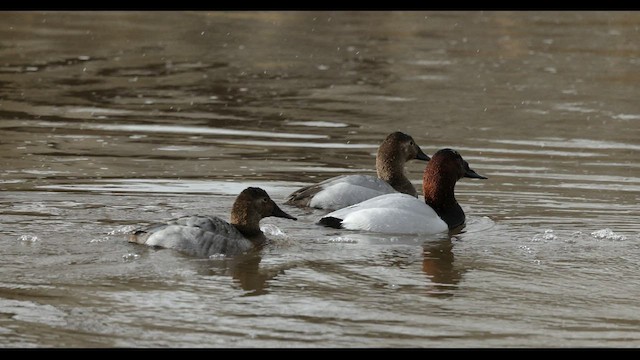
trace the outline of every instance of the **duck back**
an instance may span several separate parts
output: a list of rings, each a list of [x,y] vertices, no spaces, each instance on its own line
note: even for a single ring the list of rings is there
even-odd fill
[[[337,227],[352,230],[363,230],[375,232],[403,234],[434,234],[443,232],[448,230],[448,226],[437,214],[433,209],[422,201],[410,195],[398,193],[379,196],[365,201],[333,212],[320,219],[319,223],[326,226]]]
[[[374,176],[368,175],[343,175],[337,177],[331,178],[317,184],[304,187],[293,193],[289,197],[286,204],[300,206],[307,206],[320,209],[334,210],[343,208],[366,200],[377,196],[397,192],[394,188],[386,182]]]
[[[247,251],[253,248],[253,243],[247,239],[232,225],[217,217],[195,215],[197,216],[187,216],[171,220],[166,223],[154,224],[135,232],[128,241],[136,243],[178,250],[192,256],[207,257],[216,254],[236,255]]]

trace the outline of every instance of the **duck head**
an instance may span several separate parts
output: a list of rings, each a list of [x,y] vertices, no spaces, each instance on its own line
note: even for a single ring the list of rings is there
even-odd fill
[[[464,177],[483,179],[488,179],[470,168],[468,162],[464,160],[458,152],[448,148],[437,151],[431,158],[425,169],[423,179],[423,192],[426,204],[432,207],[440,217],[446,222],[450,229],[456,228],[464,224],[465,220],[465,215],[462,209],[455,199],[454,189],[457,181]]]
[[[379,147],[376,159],[376,164],[377,176],[393,187],[396,191],[408,194],[417,197],[417,191],[406,175],[404,166],[408,160],[417,159],[428,161],[430,159],[420,148],[415,142],[411,136],[400,132],[394,132],[387,136],[387,137]]]
[[[447,148],[438,151],[434,154],[425,169],[423,181],[423,185],[431,180],[441,179],[442,181],[455,184],[460,179],[464,177],[482,179],[487,179],[487,177],[478,174],[475,170],[471,169],[467,161],[463,159],[461,155],[455,150]]]
[[[296,218],[288,214],[278,207],[278,206],[263,189],[255,187],[248,187],[239,194],[234,203],[232,209],[230,222],[246,236],[250,236],[256,234],[261,234],[259,226],[259,221],[263,218],[271,216],[296,220]]]
[[[279,207],[270,197],[265,190],[257,187],[248,187],[240,193],[235,202],[233,208],[232,213],[236,212],[237,207],[240,214],[242,208],[246,209],[246,212],[260,217],[260,219],[271,216],[296,220],[296,218],[288,214],[281,209]]]
[[[379,147],[377,155],[377,159],[383,159],[391,158],[395,160],[400,158],[404,162],[415,159],[426,161],[429,161],[429,156],[424,153],[411,136],[401,132],[393,132],[387,136]]]

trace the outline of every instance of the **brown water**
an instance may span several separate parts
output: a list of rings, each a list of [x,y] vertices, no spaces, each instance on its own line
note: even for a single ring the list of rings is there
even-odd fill
[[[0,347],[640,347],[640,225],[639,221],[640,179],[640,12],[255,12],[230,13],[0,12]],[[398,130],[411,134],[428,155],[443,147],[455,147],[487,181],[464,179],[457,186],[457,197],[469,219],[466,232],[450,237],[390,236],[325,229],[313,224],[325,212],[282,206],[299,221],[269,218],[262,222],[274,245],[251,257],[193,259],[170,250],[157,250],[127,243],[124,233],[135,226],[184,214],[201,213],[227,217],[233,199],[245,186],[262,186],[279,204],[298,187],[342,173],[374,173],[375,148],[388,133]],[[408,172],[418,187],[424,163],[410,162]]]

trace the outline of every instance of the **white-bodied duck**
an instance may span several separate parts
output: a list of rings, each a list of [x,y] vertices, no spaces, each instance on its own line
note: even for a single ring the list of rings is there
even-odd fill
[[[435,234],[458,228],[465,224],[465,214],[455,198],[454,190],[456,182],[463,177],[482,179],[487,179],[470,168],[468,164],[457,151],[450,149],[442,149],[435,153],[426,166],[423,177],[423,187],[424,201],[406,194],[396,193],[383,195],[330,213],[320,219],[319,224],[331,227],[353,230],[362,230],[385,233],[406,234]]]
[[[320,209],[337,210],[366,200],[380,195],[398,192],[417,197],[417,192],[405,173],[405,162],[414,159],[429,161],[429,157],[425,154],[410,136],[401,132],[394,132],[387,136],[378,149],[376,160],[377,177],[370,175],[344,175],[331,178],[316,184],[304,187],[289,195],[286,204],[304,207],[311,207]]]

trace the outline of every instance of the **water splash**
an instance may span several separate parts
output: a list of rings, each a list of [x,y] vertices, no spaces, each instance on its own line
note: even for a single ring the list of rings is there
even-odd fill
[[[284,248],[289,248],[298,245],[298,241],[292,238],[275,225],[271,224],[266,224],[261,226],[261,230],[268,236],[269,240],[269,248],[273,249]]]
[[[627,238],[623,235],[619,235],[615,233],[609,228],[605,228],[597,231],[592,232],[591,235],[592,236],[597,239],[604,239],[618,241],[623,241]]]
[[[546,242],[547,241],[552,241],[557,239],[557,237],[552,229],[546,229],[543,234],[536,234],[532,239],[532,241],[537,242],[542,241]]]
[[[535,251],[531,247],[524,245],[520,245],[518,248],[529,254],[533,254]]]
[[[339,236],[337,237],[333,237],[329,239],[329,242],[332,243],[357,243],[359,242],[355,239],[347,237],[343,237]]]
[[[124,225],[126,226],[122,226],[115,228],[115,229],[108,232],[107,235],[111,236],[116,235],[120,235],[127,234],[131,232],[137,228],[136,226],[132,225]]]
[[[585,234],[581,231],[575,231],[570,234],[570,237],[564,239],[562,240],[566,243],[572,244],[577,243],[580,239],[584,238]]]
[[[17,240],[25,243],[34,243],[41,240],[36,236],[34,235],[21,235]]]
[[[133,253],[129,253],[122,256],[123,260],[123,261],[127,262],[134,261],[140,258],[140,255],[138,254]]]
[[[282,230],[275,225],[271,224],[265,224],[260,227],[261,231],[264,233],[269,236],[281,237],[285,238],[288,236]]]

